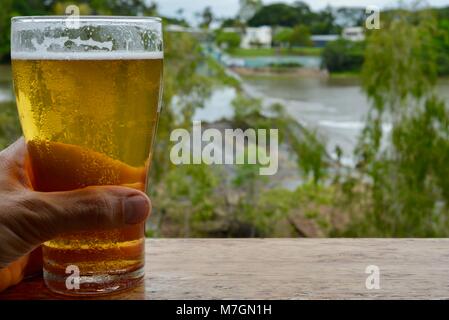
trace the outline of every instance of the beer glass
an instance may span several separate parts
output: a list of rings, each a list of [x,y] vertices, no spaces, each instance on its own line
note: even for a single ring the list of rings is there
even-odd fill
[[[151,17],[51,16],[35,17],[16,17],[12,19],[11,52],[14,87],[20,119],[29,154],[29,171],[33,188],[42,192],[66,191],[94,185],[119,185],[146,191],[147,180],[152,150],[160,109],[163,56],[162,28],[160,19]],[[53,291],[65,294],[101,294],[132,287],[142,279],[144,274],[144,223],[116,230],[102,230],[65,234],[43,244],[43,268],[45,284]]]

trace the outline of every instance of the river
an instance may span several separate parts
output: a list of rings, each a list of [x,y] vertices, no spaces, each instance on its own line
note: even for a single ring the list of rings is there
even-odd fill
[[[241,78],[245,91],[254,97],[262,99],[265,105],[269,105],[273,103],[282,103],[291,117],[309,128],[314,129],[321,135],[326,142],[329,154],[333,155],[337,144],[343,151],[343,160],[346,164],[351,165],[353,151],[360,133],[363,128],[369,109],[369,103],[361,88],[359,81],[355,78],[338,78],[308,77],[280,75],[261,76],[245,76]],[[198,110],[195,116],[195,120],[212,121],[217,120],[223,117],[232,117],[231,101],[235,96],[235,91],[231,88],[221,88],[215,90],[203,109]],[[446,103],[449,108],[449,78],[438,81],[437,93]],[[382,128],[387,134],[391,129],[391,125],[387,121]]]
[[[328,79],[321,77],[308,77],[281,75],[271,75],[269,76],[246,76],[241,78],[245,91],[253,97],[261,98],[266,106],[276,102],[283,104],[289,114],[299,122],[308,127],[316,130],[325,139],[329,153],[333,155],[336,145],[340,146],[344,154],[343,160],[350,165],[353,161],[351,156],[358,137],[363,127],[369,108],[369,104],[356,78],[344,78]],[[211,122],[224,118],[230,118],[233,114],[231,103],[237,92],[232,88],[226,87],[215,89],[210,98],[206,101],[204,109],[198,109],[194,116],[194,120],[199,120]],[[10,68],[0,65],[0,105],[13,99],[10,77]],[[439,80],[437,87],[437,94],[446,101],[446,105],[449,106],[449,79]],[[386,123],[383,128],[386,133],[391,129],[391,125]]]

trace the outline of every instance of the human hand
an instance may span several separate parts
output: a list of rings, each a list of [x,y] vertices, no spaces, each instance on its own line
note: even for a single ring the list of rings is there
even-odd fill
[[[26,147],[23,137],[0,153],[0,291],[21,281],[27,264],[30,252],[44,242],[65,233],[92,230],[102,230],[118,228],[141,223],[147,218],[151,210],[151,202],[143,192],[130,188],[114,186],[94,186],[72,191],[58,192],[38,192],[33,190],[26,168]]]

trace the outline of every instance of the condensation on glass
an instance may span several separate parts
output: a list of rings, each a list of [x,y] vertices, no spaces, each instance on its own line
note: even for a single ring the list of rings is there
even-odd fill
[[[32,185],[35,190],[46,192],[74,190],[96,185],[121,185],[146,192],[151,159],[151,152],[160,111],[163,64],[163,47],[161,22],[159,18],[141,17],[116,17],[82,16],[77,19],[73,17],[45,17],[16,17],[12,19],[11,51],[14,86],[19,115],[29,154]],[[90,230],[62,235],[43,244],[44,280],[51,290],[65,294],[102,294],[128,288],[140,282],[144,274],[144,224],[111,230]]]

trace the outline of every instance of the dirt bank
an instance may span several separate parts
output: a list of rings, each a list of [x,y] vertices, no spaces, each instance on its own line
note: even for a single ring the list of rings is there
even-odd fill
[[[230,69],[237,74],[242,76],[261,75],[271,76],[274,75],[287,75],[309,77],[326,78],[330,77],[327,71],[323,70],[308,68],[274,68],[270,67],[258,68],[233,67],[232,67]]]

